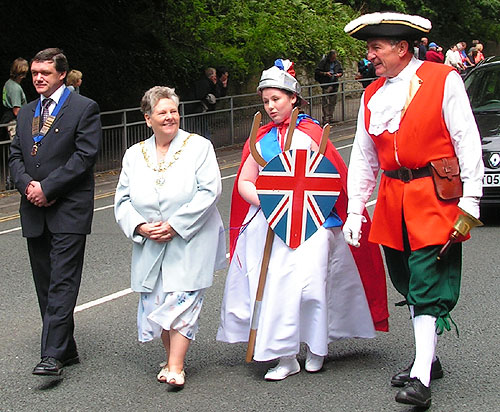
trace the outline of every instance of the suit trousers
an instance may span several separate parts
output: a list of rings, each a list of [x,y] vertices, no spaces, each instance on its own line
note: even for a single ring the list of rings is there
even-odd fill
[[[41,357],[50,356],[63,361],[77,356],[77,347],[73,336],[74,328],[74,318],[73,314],[80,286],[86,240],[86,235],[80,234],[52,233],[45,227],[43,234],[38,237],[27,238],[28,249],[37,296],[43,323],[41,342]]]

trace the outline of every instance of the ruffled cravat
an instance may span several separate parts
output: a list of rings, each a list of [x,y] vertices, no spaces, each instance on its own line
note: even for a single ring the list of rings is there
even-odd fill
[[[384,84],[371,98],[367,106],[371,113],[369,129],[369,133],[376,136],[380,135],[386,130],[391,133],[398,131],[404,108],[410,92],[410,83],[415,73],[422,63],[414,58],[413,58],[407,66],[395,78],[388,78]]]
[[[368,103],[368,108],[371,112],[369,129],[369,133],[377,136],[381,134],[386,130],[392,133],[399,129],[401,115],[406,99],[408,88],[403,79],[397,77],[392,79],[388,79],[385,83],[373,96]]]

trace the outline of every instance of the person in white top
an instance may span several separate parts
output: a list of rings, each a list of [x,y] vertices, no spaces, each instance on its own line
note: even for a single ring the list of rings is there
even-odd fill
[[[462,61],[458,47],[456,44],[453,44],[447,52],[446,52],[444,64],[451,66],[458,70],[460,72],[466,69]]]

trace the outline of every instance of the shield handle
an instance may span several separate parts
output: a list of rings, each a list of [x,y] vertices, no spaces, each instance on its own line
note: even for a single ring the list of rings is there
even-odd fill
[[[256,138],[258,129],[260,125],[262,116],[260,111],[257,111],[254,116],[251,129],[249,140],[250,151],[253,157],[258,164],[263,167],[267,164],[263,157],[261,156],[256,147]]]
[[[323,155],[325,153],[328,140],[330,132],[330,126],[327,122],[323,128],[322,136],[321,139],[319,147],[319,153]]]
[[[286,151],[290,150],[293,134],[296,124],[297,119],[299,112],[299,110],[296,106],[292,111],[290,119],[290,125],[287,134],[284,147],[284,151]]]

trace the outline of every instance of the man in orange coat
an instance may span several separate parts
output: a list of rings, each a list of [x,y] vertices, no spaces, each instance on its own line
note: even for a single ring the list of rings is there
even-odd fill
[[[349,166],[348,183],[348,217],[343,229],[347,243],[356,246],[361,235],[362,213],[375,186],[379,170],[383,169],[369,240],[383,245],[387,265],[393,285],[403,295],[411,313],[415,338],[415,359],[411,366],[392,377],[391,384],[403,387],[396,395],[397,402],[427,407],[431,404],[430,380],[442,377],[442,368],[435,354],[437,335],[449,328],[450,312],[458,301],[461,275],[461,243],[454,243],[445,257],[438,262],[437,257],[462,209],[478,219],[483,173],[480,138],[461,78],[452,67],[414,59],[411,47],[413,40],[431,31],[431,23],[422,17],[393,13],[374,13],[362,16],[346,25],[345,31],[356,38],[367,41],[369,59],[374,65],[378,79],[365,89],[359,112],[357,129]],[[443,200],[436,193],[429,163],[441,159],[458,160],[460,181],[457,186],[464,191],[455,198]]]

